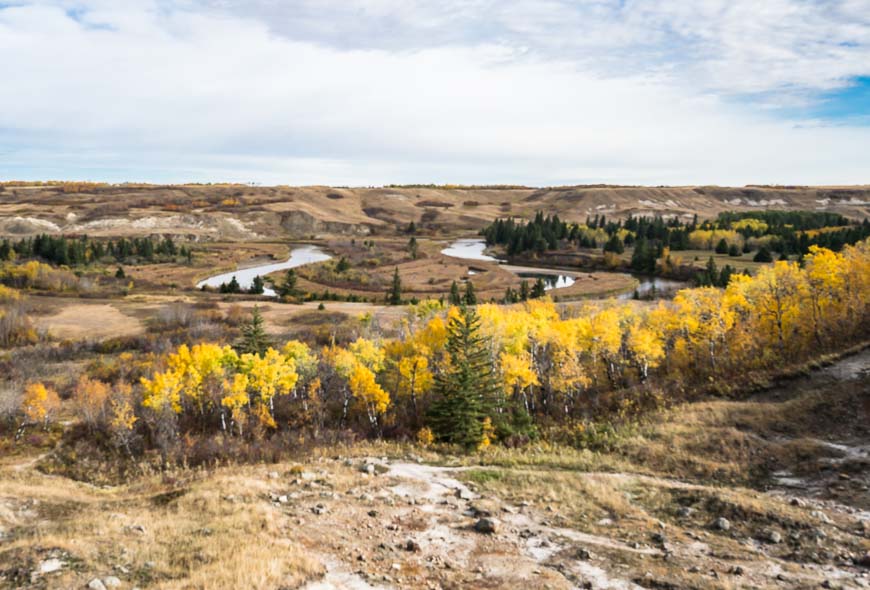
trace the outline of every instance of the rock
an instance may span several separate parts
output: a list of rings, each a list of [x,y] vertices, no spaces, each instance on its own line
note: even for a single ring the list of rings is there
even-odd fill
[[[677,511],[677,515],[681,517],[687,517],[691,516],[694,512],[694,509],[690,507],[680,507]]]
[[[421,549],[420,545],[416,541],[409,539],[405,545],[405,550],[412,552],[419,552]]]
[[[106,588],[117,588],[121,587],[122,583],[120,579],[114,576],[108,576],[102,579],[103,583]]]
[[[778,544],[782,542],[782,537],[780,533],[775,530],[769,529],[764,531],[762,535],[762,539],[766,542],[773,544]]]
[[[277,471],[271,471],[268,473],[268,477],[271,479],[278,479],[279,477],[279,475]]]
[[[468,501],[474,499],[474,496],[472,492],[466,488],[456,488],[455,492],[455,496],[457,499],[464,500]]]
[[[830,524],[832,522],[830,518],[823,512],[819,510],[814,510],[809,514],[814,518],[822,522]]]
[[[585,548],[579,548],[575,554],[575,558],[581,560],[589,560],[593,558],[593,554]]]
[[[39,566],[38,571],[41,575],[52,573],[58,571],[63,568],[66,564],[59,559],[55,558],[51,558],[41,562]]]
[[[277,502],[283,504],[284,504],[288,503],[289,499],[287,495],[279,495],[277,498]]]
[[[88,590],[108,590],[103,582],[103,581],[98,578],[93,578],[87,585]]]
[[[658,532],[654,532],[651,536],[652,541],[659,544],[664,544],[666,541],[666,536],[662,533]]]
[[[490,500],[485,500],[481,499],[473,502],[469,507],[470,510],[473,516],[478,518],[487,517],[492,517],[498,512],[499,508],[497,503]]]
[[[694,565],[687,569],[687,571],[690,573],[698,573],[700,572],[700,568],[696,565]]]
[[[375,518],[379,516],[379,515],[378,511],[374,510],[371,510],[366,514],[370,517]]]
[[[856,564],[865,567],[870,568],[870,551],[866,551],[862,556],[859,556],[856,560]]]
[[[744,574],[744,570],[741,566],[737,565],[734,565],[729,571],[729,573],[735,576],[741,576]]]
[[[597,525],[605,527],[614,525],[613,524],[613,520],[609,518],[603,518],[598,521],[597,520]]]
[[[140,534],[145,534],[146,530],[144,526],[139,524],[135,524],[125,527],[125,528],[128,532],[132,532]]]
[[[328,510],[325,505],[321,504],[317,504],[312,508],[312,512],[316,515],[320,515],[324,514],[329,511]]]
[[[498,521],[492,518],[481,518],[476,522],[474,526],[474,530],[480,533],[487,534],[493,534],[497,532],[498,526]]]
[[[790,499],[789,504],[796,507],[803,507],[805,506],[805,502],[798,498],[794,497]]]
[[[718,517],[713,523],[713,528],[722,531],[726,531],[730,530],[731,526],[730,521],[723,517]]]
[[[361,467],[361,471],[364,473],[371,475],[375,475],[376,473],[376,469],[374,464],[370,463],[366,463]]]

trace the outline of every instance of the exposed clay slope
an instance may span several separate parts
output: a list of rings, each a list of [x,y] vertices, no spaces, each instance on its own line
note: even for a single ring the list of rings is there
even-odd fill
[[[709,217],[726,210],[778,209],[827,210],[858,218],[870,216],[870,187],[632,187],[598,186],[542,188],[342,188],[320,187],[250,187],[241,185],[115,186],[93,187],[84,192],[64,192],[62,188],[6,185],[0,195],[0,235],[25,235],[39,233],[87,233],[93,235],[135,235],[165,233],[224,239],[306,238],[318,234],[348,234],[391,233],[413,221],[423,229],[440,232],[465,232],[476,230],[500,215],[530,216],[539,210],[558,214],[565,220],[582,221],[589,215],[604,214],[610,217],[624,217],[630,214],[652,214]]]

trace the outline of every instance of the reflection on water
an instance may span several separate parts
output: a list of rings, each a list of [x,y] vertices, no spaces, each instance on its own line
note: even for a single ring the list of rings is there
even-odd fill
[[[241,288],[245,290],[250,288],[255,277],[259,276],[263,277],[270,273],[330,259],[331,256],[323,252],[318,246],[306,245],[292,250],[289,258],[284,262],[255,266],[213,276],[197,283],[198,288],[205,286],[217,288],[223,283],[229,283],[235,277]],[[277,295],[271,288],[265,288],[264,295],[273,297]]]
[[[543,279],[545,286],[545,290],[549,290],[557,288],[569,287],[574,284],[576,279],[572,276],[556,274],[533,273],[527,272],[520,272],[516,274],[522,278],[537,280],[539,278]]]
[[[640,275],[634,275],[639,282],[638,286],[632,291],[618,295],[618,299],[633,299],[635,295],[639,298],[669,298],[676,294],[678,290],[686,288],[688,285],[686,282],[670,279]]]

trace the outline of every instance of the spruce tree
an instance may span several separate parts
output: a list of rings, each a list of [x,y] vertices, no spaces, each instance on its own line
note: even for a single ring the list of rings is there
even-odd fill
[[[431,407],[428,416],[433,431],[439,440],[460,446],[468,450],[476,449],[484,439],[484,420],[498,398],[499,388],[489,351],[489,342],[480,332],[480,319],[473,307],[461,305],[458,314],[452,316],[448,322],[446,349],[450,362],[436,378],[435,388],[436,398]]]
[[[268,337],[265,332],[264,325],[264,321],[257,305],[252,309],[252,315],[250,320],[242,326],[242,341],[238,349],[244,353],[261,354],[265,353],[270,344]]]
[[[390,290],[387,295],[387,303],[390,305],[401,305],[402,301],[402,285],[398,269],[396,266],[394,273]]]
[[[452,305],[460,305],[462,301],[457,282],[454,280],[451,285],[450,293],[449,298],[449,303]]]
[[[466,286],[465,293],[463,297],[463,304],[471,306],[477,304],[477,297],[474,288],[473,284],[470,280],[466,281]]]
[[[258,275],[253,278],[249,293],[258,295],[264,293],[265,285],[263,279]]]

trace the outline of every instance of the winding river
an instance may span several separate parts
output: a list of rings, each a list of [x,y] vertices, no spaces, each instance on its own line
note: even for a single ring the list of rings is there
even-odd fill
[[[641,297],[648,295],[654,292],[660,295],[669,296],[688,285],[684,282],[671,279],[626,273],[617,273],[632,277],[639,282],[634,290],[616,295],[621,299],[630,299],[637,295]],[[440,252],[444,255],[465,260],[504,263],[504,261],[489,255],[485,254],[486,245],[484,240],[479,238],[463,238],[453,242]],[[544,278],[546,290],[557,289],[573,285],[576,280],[574,274],[562,274],[556,269],[551,269],[544,267],[530,267],[526,265],[519,267],[504,265],[504,269],[514,273],[521,277],[531,279]]]
[[[205,286],[217,288],[223,283],[229,283],[234,276],[243,290],[250,288],[255,277],[259,276],[263,277],[273,272],[284,270],[312,263],[328,260],[331,256],[322,251],[317,245],[304,245],[292,250],[288,259],[283,262],[260,265],[243,268],[213,276],[197,283],[197,289]],[[275,291],[266,287],[263,294],[272,297],[277,295]]]

